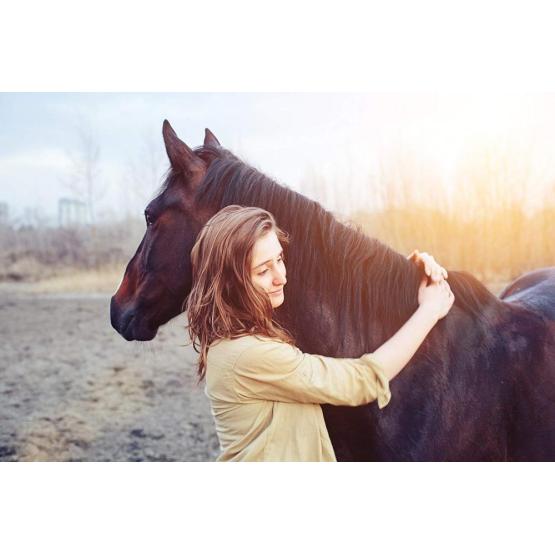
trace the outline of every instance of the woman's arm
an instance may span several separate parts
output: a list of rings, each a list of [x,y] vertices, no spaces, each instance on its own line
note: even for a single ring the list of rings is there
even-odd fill
[[[387,379],[382,370],[375,362],[371,354],[364,355],[360,358],[335,358],[312,354],[304,353],[297,348],[281,341],[264,338],[257,338],[250,342],[249,347],[239,355],[234,365],[232,376],[234,384],[233,388],[240,401],[259,400],[357,406],[377,400],[380,408],[386,406],[391,396]]]
[[[420,286],[418,296],[420,307],[395,335],[373,353],[363,355],[359,358],[335,358],[303,353],[297,348],[277,340],[258,338],[238,356],[233,368],[234,389],[239,398],[246,402],[254,399],[274,401],[312,403],[355,406],[369,403],[377,399],[380,408],[386,406],[390,399],[389,380],[406,365],[435,323],[446,314],[452,304],[453,296],[446,282],[427,284],[425,279]]]
[[[375,351],[372,356],[376,362],[382,369],[389,380],[393,379],[406,365],[415,353],[437,321],[445,316],[450,309],[454,301],[454,297],[446,281],[442,281],[426,285],[426,277],[422,282],[419,289],[419,300],[420,306],[407,322],[401,327],[399,331]]]

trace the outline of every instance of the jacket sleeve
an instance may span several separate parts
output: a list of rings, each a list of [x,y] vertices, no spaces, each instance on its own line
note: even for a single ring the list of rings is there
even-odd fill
[[[388,379],[369,353],[359,358],[334,358],[303,353],[297,348],[280,341],[260,341],[259,343],[248,347],[237,359],[233,370],[237,395],[245,400],[254,399],[274,401],[356,406],[369,403],[377,399],[379,408],[386,407],[391,397]]]

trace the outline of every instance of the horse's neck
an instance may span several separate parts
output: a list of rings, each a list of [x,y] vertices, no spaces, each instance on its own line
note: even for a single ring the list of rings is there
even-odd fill
[[[300,256],[299,263],[306,267],[302,272],[298,267],[286,289],[286,304],[279,312],[277,318],[293,332],[300,347],[324,354],[328,353],[343,356],[368,350],[370,346],[375,346],[390,334],[393,323],[402,320],[407,309],[402,306],[408,296],[406,290],[410,285],[407,281],[410,263],[380,243],[368,241],[368,258],[362,253],[360,244],[356,247],[357,253],[350,252],[351,245],[360,243],[357,239],[358,232],[340,223],[329,213],[324,213],[319,206],[306,199],[290,199],[297,194],[274,183],[275,188],[270,196],[253,199],[251,188],[239,190],[237,196],[232,199],[233,203],[259,206],[273,213],[281,226],[287,222],[294,222],[289,230],[299,252],[321,254],[312,259],[317,267],[307,268],[306,257]],[[318,272],[327,272],[330,253],[337,258],[331,266],[340,270],[330,270],[333,274],[328,281],[319,279]],[[323,237],[330,233],[331,228],[336,240],[344,246],[333,243],[334,237],[328,237],[329,244],[323,247]],[[416,288],[411,292],[416,301]],[[326,282],[325,286],[319,285],[322,280]]]
[[[317,289],[310,278],[302,279],[302,272],[298,272],[294,280],[288,285],[291,295],[285,295],[290,301],[284,311],[284,322],[294,333],[298,344],[301,349],[323,354],[350,357],[375,349],[392,334],[392,320],[396,319],[395,332],[411,314],[403,306],[402,291],[393,285],[406,283],[406,275],[412,266],[400,257],[396,259],[394,254],[383,245],[371,245],[377,249],[375,255],[370,257],[364,266],[365,272],[360,272],[360,260],[349,260],[349,256],[344,257],[345,272],[351,272],[352,286],[349,290],[344,286],[345,276],[333,276],[325,288]],[[387,276],[379,267],[385,259],[390,266]],[[319,248],[308,239],[303,245],[304,249]],[[376,276],[375,282],[372,276]]]

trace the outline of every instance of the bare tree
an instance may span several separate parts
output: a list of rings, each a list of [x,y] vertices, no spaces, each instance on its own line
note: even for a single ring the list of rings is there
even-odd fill
[[[76,127],[78,139],[78,148],[67,152],[70,161],[67,176],[61,180],[65,187],[79,200],[85,203],[89,222],[93,225],[96,221],[96,206],[106,192],[106,186],[101,183],[100,174],[100,148],[94,133],[89,123],[81,121]]]

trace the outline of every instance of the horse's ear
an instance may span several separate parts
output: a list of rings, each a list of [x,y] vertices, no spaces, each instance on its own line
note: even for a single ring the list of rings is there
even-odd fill
[[[173,168],[178,171],[181,171],[188,175],[195,173],[204,167],[204,163],[184,142],[180,140],[168,121],[164,119],[163,126],[163,136],[167,154]]]
[[[217,148],[221,146],[218,140],[214,134],[207,128],[205,128],[205,131],[204,146],[210,146],[215,147]]]

